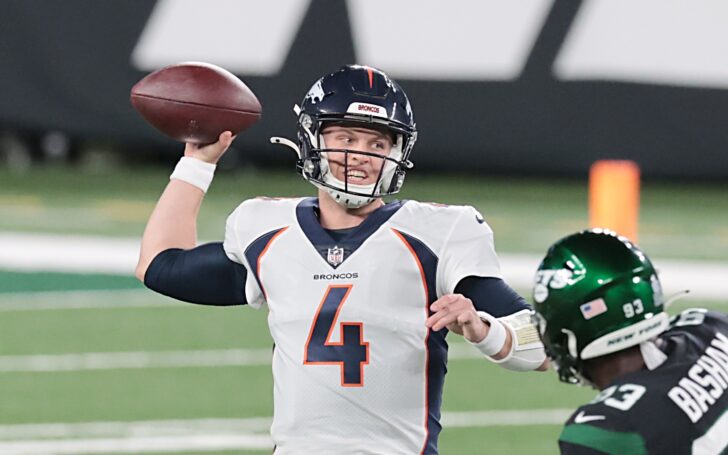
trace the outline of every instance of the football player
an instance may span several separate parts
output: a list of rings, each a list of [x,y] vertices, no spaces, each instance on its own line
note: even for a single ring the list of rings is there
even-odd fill
[[[562,381],[574,384],[589,384],[601,392],[589,403],[576,410],[567,422],[559,439],[562,454],[721,454],[728,448],[728,336],[728,317],[724,314],[697,308],[686,310],[672,318],[664,311],[665,303],[655,268],[645,254],[627,239],[610,231],[595,229],[570,235],[553,244],[539,267],[533,292],[535,316],[541,337]]]
[[[195,246],[195,222],[203,196],[212,179],[215,165],[232,141],[230,132],[221,133],[218,143],[200,147],[189,143],[149,221],[143,237],[137,275],[151,289],[178,299],[203,304],[266,307],[273,342],[274,418],[271,431],[277,455],[293,453],[340,454],[436,454],[440,422],[440,411],[447,356],[446,334],[451,331],[463,336],[489,359],[513,370],[545,369],[546,358],[525,301],[502,280],[490,227],[474,208],[405,201],[384,202],[381,197],[398,193],[412,164],[410,157],[417,135],[411,104],[401,87],[384,73],[371,67],[348,65],[318,80],[295,109],[297,117],[297,141],[272,137],[273,142],[289,146],[298,154],[297,171],[317,188],[318,198],[257,198],[244,201],[228,218],[224,242]]]

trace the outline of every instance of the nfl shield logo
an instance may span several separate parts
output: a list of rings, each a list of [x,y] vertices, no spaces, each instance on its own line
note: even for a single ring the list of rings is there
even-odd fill
[[[344,249],[340,247],[336,246],[332,248],[328,248],[327,260],[333,267],[337,266],[343,262],[344,258]]]

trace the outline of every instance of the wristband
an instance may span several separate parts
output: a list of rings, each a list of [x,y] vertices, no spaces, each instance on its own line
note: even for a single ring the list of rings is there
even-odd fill
[[[182,157],[176,166],[172,174],[170,175],[170,179],[175,179],[183,181],[192,185],[200,189],[206,193],[212,181],[216,167],[215,164],[208,163],[198,159],[190,157]]]
[[[487,334],[484,339],[477,343],[468,342],[487,356],[491,357],[501,351],[506,341],[507,335],[506,329],[503,324],[490,314],[482,311],[476,311],[477,314],[483,322],[487,322],[490,326]]]

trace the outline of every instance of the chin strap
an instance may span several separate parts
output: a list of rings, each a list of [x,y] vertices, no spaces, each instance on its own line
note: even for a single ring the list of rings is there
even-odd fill
[[[336,202],[340,205],[348,209],[356,209],[371,203],[377,198],[371,198],[371,197],[348,194],[315,182],[311,182],[318,188],[324,191]]]

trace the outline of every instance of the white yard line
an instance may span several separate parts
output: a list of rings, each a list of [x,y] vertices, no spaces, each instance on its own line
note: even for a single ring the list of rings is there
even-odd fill
[[[142,308],[188,308],[191,304],[163,296],[147,289],[121,289],[119,290],[83,290],[61,291],[43,291],[0,293],[0,312],[67,310],[90,309],[119,309]],[[714,303],[728,305],[728,299],[722,299]],[[690,297],[696,297],[692,293]]]
[[[26,271],[49,271],[133,275],[138,258],[140,239],[95,237],[88,236],[32,234],[9,232],[0,232],[0,266],[11,270]]]
[[[653,258],[653,263],[656,268],[666,296],[688,290],[690,291],[690,298],[711,299],[728,299],[728,262],[681,260],[666,260]],[[504,279],[512,286],[523,289],[530,289],[533,283],[533,278],[541,258],[532,255],[518,254],[499,254]]]
[[[0,426],[0,440],[16,439],[43,439],[98,438],[113,438],[127,436],[165,436],[199,434],[260,433],[267,433],[271,424],[271,417],[257,417],[244,419],[218,418],[183,420],[121,421],[70,423],[10,424]]]
[[[0,356],[0,373],[32,372],[41,373],[99,370],[170,368],[201,368],[265,366],[271,363],[272,351],[269,347],[262,349],[226,349],[214,350],[168,351],[100,352],[84,353]],[[450,347],[449,360],[459,360],[478,359],[483,356],[472,347],[463,343],[453,343]]]
[[[82,290],[0,293],[0,312],[11,311],[36,311],[86,309],[135,308],[148,308],[178,306],[189,306],[190,304],[162,296],[146,289],[137,289],[133,290]]]
[[[268,449],[272,448],[272,442],[267,434],[272,419],[265,418],[178,420],[122,422],[57,423],[0,425],[0,453],[10,455],[34,455],[172,452]],[[523,425],[561,425],[573,411],[566,409],[524,409],[520,410],[464,412],[444,412],[442,418],[443,427],[479,427]]]
[[[114,238],[85,236],[32,234],[9,232],[0,232],[0,268],[25,271],[50,271],[84,273],[102,273],[124,275],[132,275],[138,258],[139,246],[139,238]],[[688,289],[694,298],[728,299],[728,261],[683,261],[652,259],[658,270],[666,295]],[[534,273],[542,257],[536,255],[516,254],[500,254],[501,265],[506,281],[514,287],[527,290],[531,287]]]
[[[266,365],[271,363],[271,349],[228,349],[221,350],[177,351],[149,352],[142,351],[136,352],[107,352],[42,355],[10,356],[0,356],[0,372],[4,373],[19,372],[49,372],[124,369],[173,368],[225,367],[230,366],[251,366]]]
[[[194,452],[198,453],[207,451],[268,449],[272,449],[272,443],[269,437],[264,435],[245,435],[229,434],[227,435],[197,435],[191,436],[179,435],[175,436],[90,439],[56,440],[48,441],[22,440],[16,441],[0,442],[0,453],[7,455],[24,455],[101,454],[177,452]]]

